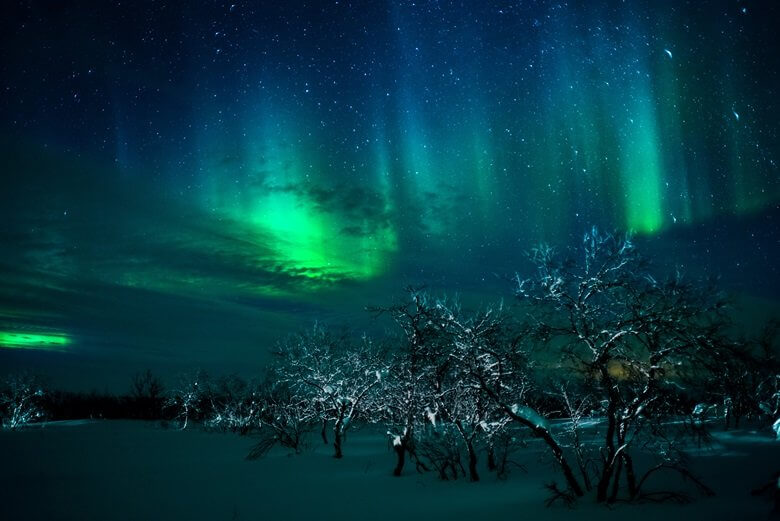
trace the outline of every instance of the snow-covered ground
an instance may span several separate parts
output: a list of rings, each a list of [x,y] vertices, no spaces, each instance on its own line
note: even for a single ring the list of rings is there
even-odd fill
[[[533,444],[520,453],[529,472],[514,471],[507,481],[498,481],[484,470],[481,483],[438,481],[432,472],[421,476],[409,468],[401,479],[390,476],[394,458],[381,434],[366,430],[352,433],[346,443],[344,460],[333,460],[329,448],[318,444],[298,457],[279,450],[256,462],[243,459],[254,442],[251,438],[195,430],[181,431],[160,428],[158,424],[131,421],[57,422],[19,432],[0,432],[0,518],[10,520],[278,520],[288,519],[339,520],[546,520],[565,519],[632,520],[727,520],[740,521],[769,519],[770,501],[750,496],[750,490],[765,483],[780,466],[780,443],[773,441],[772,431],[716,433],[714,448],[692,452],[693,469],[718,493],[715,498],[701,498],[688,505],[617,505],[609,509],[582,500],[573,511],[560,505],[545,509],[543,484],[553,478],[552,469]]]

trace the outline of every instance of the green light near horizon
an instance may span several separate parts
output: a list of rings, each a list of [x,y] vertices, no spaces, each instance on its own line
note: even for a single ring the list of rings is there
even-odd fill
[[[70,337],[63,333],[22,332],[10,331],[0,331],[0,348],[36,350],[61,351],[73,342]]]

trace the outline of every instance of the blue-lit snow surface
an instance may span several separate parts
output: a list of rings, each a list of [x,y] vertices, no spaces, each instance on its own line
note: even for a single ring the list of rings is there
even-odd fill
[[[441,482],[432,474],[418,475],[409,467],[401,479],[390,476],[394,458],[382,431],[364,429],[351,434],[345,446],[344,460],[333,460],[330,449],[313,441],[311,450],[297,457],[279,450],[258,461],[243,460],[254,440],[250,438],[192,430],[166,430],[153,423],[125,421],[100,421],[88,423],[59,422],[18,432],[0,432],[2,519],[15,520],[258,520],[371,520],[530,520],[582,519],[643,521],[656,519],[719,520],[768,520],[769,500],[751,497],[750,490],[766,483],[780,466],[780,446],[769,426],[760,431],[742,430],[716,434],[713,449],[692,451],[692,467],[718,494],[715,498],[699,499],[688,505],[616,505],[610,510],[583,500],[573,512],[562,506],[545,509],[543,484],[555,478],[547,457],[535,441],[518,454],[528,473],[517,470],[505,481],[498,481],[483,468],[481,483]]]

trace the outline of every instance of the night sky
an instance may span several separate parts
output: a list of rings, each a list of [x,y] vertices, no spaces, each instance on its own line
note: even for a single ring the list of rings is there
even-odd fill
[[[722,278],[724,285],[771,315],[777,309],[780,200],[780,52],[780,4],[775,1],[462,1],[74,2],[64,1],[4,2],[0,30],[0,366],[41,370],[68,386],[126,386],[130,374],[147,366],[164,374],[201,366],[214,372],[259,371],[275,338],[317,320],[376,328],[363,306],[391,303],[408,284],[423,284],[479,302],[512,296],[508,276],[526,267],[522,254],[539,241],[575,246],[589,226],[630,230],[659,263]]]

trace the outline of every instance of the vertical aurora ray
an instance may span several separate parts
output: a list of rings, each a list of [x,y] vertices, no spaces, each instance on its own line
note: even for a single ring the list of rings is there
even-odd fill
[[[659,230],[663,223],[663,213],[660,187],[662,176],[659,154],[659,142],[653,110],[648,94],[644,89],[640,89],[634,104],[629,113],[628,123],[624,125],[621,149],[621,176],[625,197],[626,227],[631,230],[643,233],[651,233]]]
[[[672,222],[691,223],[694,215],[691,202],[689,165],[684,152],[685,145],[680,116],[676,106],[680,97],[678,81],[675,73],[677,64],[664,53],[656,51],[661,58],[655,74],[656,79],[657,103],[657,118],[659,134],[664,137],[661,143],[662,151],[659,159],[663,166],[665,185],[667,186],[666,209]]]
[[[373,182],[378,186],[379,197],[378,205],[382,206],[380,214],[382,218],[379,223],[371,223],[364,220],[363,225],[369,228],[370,232],[362,240],[363,251],[368,262],[372,262],[375,255],[383,255],[382,250],[389,252],[395,252],[398,247],[398,233],[394,224],[397,207],[395,200],[395,192],[393,184],[393,170],[390,160],[384,122],[377,117],[374,119],[376,131],[372,149],[372,155],[374,162]],[[387,266],[389,259],[385,258],[379,262]]]
[[[400,156],[408,202],[416,206],[419,214],[419,224],[426,234],[435,237],[440,237],[447,232],[448,226],[451,221],[448,209],[442,206],[442,199],[444,188],[448,183],[443,174],[441,161],[434,161],[433,148],[443,143],[445,137],[434,133],[426,118],[426,93],[429,89],[425,81],[424,68],[422,55],[427,49],[409,45],[418,30],[401,12],[401,5],[392,7],[391,21],[396,30],[398,52],[403,58],[397,73],[399,82],[398,99],[395,108],[399,124]]]
[[[474,125],[478,130],[474,132],[471,141],[472,165],[472,170],[474,173],[477,197],[481,220],[484,224],[490,222],[490,206],[496,199],[494,184],[493,159],[495,156],[491,148],[489,141],[484,135],[482,129],[483,125]]]
[[[657,103],[650,79],[652,71],[648,68],[648,59],[643,48],[649,40],[642,25],[628,17],[625,11],[626,29],[618,33],[621,46],[622,77],[616,78],[617,95],[615,104],[620,103],[622,109],[618,113],[618,143],[619,171],[625,206],[625,228],[640,233],[651,233],[659,231],[664,223],[663,197],[661,190],[664,174],[660,157],[662,146],[657,127],[656,112]]]
[[[721,123],[725,137],[725,162],[728,166],[727,175],[731,185],[727,200],[723,202],[736,214],[747,214],[755,212],[770,203],[773,197],[777,197],[780,188],[767,189],[766,168],[762,166],[770,162],[766,150],[771,148],[764,143],[766,138],[754,134],[753,128],[755,124],[755,101],[751,100],[750,89],[746,81],[735,68],[732,61],[724,57],[721,64],[724,80],[724,95],[720,100],[720,113],[718,119]]]
[[[453,148],[463,147],[465,154],[460,160],[461,164],[450,167],[455,171],[461,170],[471,174],[462,181],[468,185],[467,192],[473,192],[475,196],[474,216],[478,218],[477,222],[487,226],[493,220],[492,207],[499,198],[496,187],[495,172],[495,163],[497,155],[494,149],[493,128],[488,104],[481,93],[470,93],[469,99],[465,103],[470,106],[470,111],[464,119],[464,127],[458,132],[454,132],[449,146]],[[480,64],[473,64],[470,78],[476,84],[481,84]]]
[[[417,205],[420,216],[420,223],[427,232],[435,236],[445,233],[448,217],[437,210],[437,205],[431,203],[431,199],[439,199],[444,183],[437,168],[442,166],[433,162],[431,155],[431,149],[433,141],[423,121],[415,98],[407,92],[401,96],[401,104],[399,108],[402,114],[401,121],[401,163],[403,167],[404,179],[408,189],[407,193],[413,202]]]

